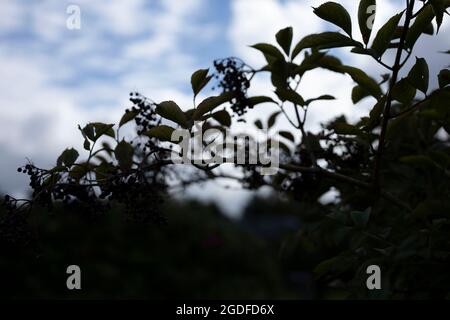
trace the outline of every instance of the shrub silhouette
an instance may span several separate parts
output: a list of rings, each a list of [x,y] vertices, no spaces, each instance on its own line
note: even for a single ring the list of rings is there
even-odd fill
[[[128,217],[141,222],[165,222],[164,215],[158,210],[170,187],[168,179],[181,168],[171,161],[171,154],[179,152],[178,143],[170,140],[175,129],[184,128],[193,135],[200,130],[232,128],[235,121],[243,121],[246,112],[270,103],[280,109],[265,121],[257,120],[254,124],[256,130],[269,129],[268,144],[278,140],[281,145],[279,171],[273,176],[261,175],[262,164],[235,166],[243,173],[238,179],[248,189],[266,185],[298,201],[302,226],[297,234],[287,245],[291,263],[303,266],[297,258],[308,253],[327,252],[313,267],[319,287],[338,288],[342,297],[379,297],[383,298],[446,297],[450,292],[450,277],[447,271],[450,266],[450,201],[450,152],[448,135],[450,131],[450,71],[446,68],[437,75],[430,75],[426,58],[419,57],[403,79],[400,72],[411,57],[416,43],[425,34],[438,33],[450,1],[446,0],[421,1],[407,0],[405,10],[393,16],[374,35],[368,25],[368,9],[376,0],[361,0],[358,15],[359,28],[364,42],[357,41],[352,35],[357,33],[345,8],[335,2],[327,2],[313,10],[317,16],[341,28],[344,32],[329,32],[307,35],[293,46],[293,28],[282,29],[276,35],[277,45],[259,43],[252,46],[264,55],[266,64],[256,69],[237,58],[216,60],[213,70],[203,69],[192,74],[193,107],[184,111],[173,101],[155,102],[137,93],[131,93],[132,108],[126,111],[118,124],[90,123],[80,129],[87,155],[82,161],[76,149],[65,149],[52,169],[41,169],[30,163],[18,169],[29,175],[33,192],[31,199],[5,198],[5,205],[12,213],[4,215],[1,225],[3,241],[26,242],[26,221],[34,205],[52,206],[57,199],[69,206],[79,207],[95,216],[106,210],[111,202],[123,203]],[[298,87],[305,74],[318,68],[351,77],[355,83],[351,96],[355,105],[365,98],[374,102],[369,114],[356,123],[349,123],[343,115],[324,125],[319,133],[306,132],[305,126],[309,107],[323,100],[334,100],[326,92],[320,97],[304,99]],[[351,52],[375,60],[386,69],[387,74],[377,79],[331,54],[333,48],[351,47]],[[200,163],[192,165],[196,169],[187,179],[179,181],[182,185],[220,178],[234,178],[217,173],[217,164]],[[250,96],[248,90],[255,75],[268,72],[275,96]],[[373,264],[379,265],[383,273],[382,290],[372,293],[365,288],[366,267]],[[208,85],[215,82],[221,94],[197,102],[198,94]],[[319,204],[318,199],[331,188],[339,192],[339,202],[327,205]],[[133,122],[137,125],[136,137],[129,142],[120,135],[120,128]],[[285,117],[293,127],[275,133],[273,127],[278,117]],[[430,79],[437,76],[439,87],[429,88]],[[394,51],[393,62],[385,57],[388,51]]]

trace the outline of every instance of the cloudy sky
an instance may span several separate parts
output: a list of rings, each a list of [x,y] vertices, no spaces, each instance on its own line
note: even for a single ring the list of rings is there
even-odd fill
[[[239,56],[255,67],[262,66],[263,60],[259,53],[247,46],[259,42],[273,42],[276,31],[287,26],[294,26],[294,43],[307,34],[322,31],[337,31],[337,27],[322,21],[313,14],[311,6],[317,6],[325,1],[301,0],[106,0],[54,1],[0,0],[0,191],[16,194],[26,191],[26,178],[16,172],[16,168],[30,159],[40,167],[50,166],[63,149],[71,146],[82,149],[77,125],[93,121],[117,123],[124,109],[129,106],[128,95],[130,91],[138,91],[156,101],[172,99],[187,109],[191,104],[190,76],[193,71],[210,66],[213,59],[230,56]],[[342,113],[355,120],[366,114],[373,102],[368,99],[356,107],[351,104],[349,91],[354,85],[349,77],[315,70],[305,78],[299,89],[304,98],[314,97],[325,93],[334,95],[338,100],[319,104],[310,110],[310,130],[314,130],[320,122]],[[450,49],[448,20],[443,26],[439,36],[423,38],[414,55],[431,57],[431,73],[435,72],[447,64],[446,57],[438,52]],[[249,195],[248,191],[224,190],[220,185],[211,185],[206,188],[193,188],[188,193],[204,199],[214,199],[230,212],[236,212]],[[348,64],[354,64],[375,76],[386,72],[365,57],[349,55],[348,50],[337,50],[337,54]],[[375,28],[401,8],[403,1],[381,0],[378,4]],[[71,31],[66,27],[67,7],[73,3],[81,9],[81,29]],[[253,93],[266,93],[272,89],[266,78],[256,78]],[[249,119],[263,118],[274,110],[271,106],[265,106],[248,114]],[[355,24],[358,0],[340,0],[352,16]],[[354,27],[354,37],[359,39],[358,28]],[[280,120],[279,127],[288,125]]]

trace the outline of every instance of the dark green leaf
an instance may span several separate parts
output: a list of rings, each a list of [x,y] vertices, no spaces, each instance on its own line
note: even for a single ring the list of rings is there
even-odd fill
[[[180,125],[185,128],[187,127],[187,119],[184,113],[177,104],[173,101],[166,101],[159,103],[156,108],[156,113],[163,117],[164,118],[172,121]]]
[[[134,151],[133,147],[129,143],[124,140],[122,140],[122,141],[118,143],[114,151],[115,158],[116,158],[118,162],[120,167],[123,169],[130,169],[132,165],[133,161],[133,157]]]
[[[450,83],[450,70],[448,69],[445,69],[441,70],[438,76],[438,79],[440,88],[443,88],[449,85]]]
[[[225,110],[221,110],[212,114],[212,118],[213,118],[221,124],[221,125],[229,127],[231,124],[231,118],[229,113]]]
[[[288,131],[280,131],[279,134],[281,136],[291,141],[291,142],[295,142],[295,139],[292,133]]]
[[[416,90],[409,82],[406,78],[404,78],[394,85],[393,89],[391,94],[393,99],[398,101],[406,105],[410,104],[411,102],[414,98],[416,94]]]
[[[437,28],[437,32],[438,34],[441,24],[442,26],[444,11],[445,13],[445,5],[443,0],[430,0],[430,3],[433,9],[434,13],[436,17]]]
[[[105,135],[111,137],[111,138],[115,138],[115,133],[113,129],[114,124],[106,124],[98,122],[97,122],[89,124],[92,125],[95,129],[95,135],[94,139],[91,140],[95,141],[98,140],[101,136]]]
[[[268,121],[267,126],[268,129],[272,128],[275,123],[277,118],[280,114],[282,112],[278,111],[274,113],[269,117]]]
[[[379,99],[382,94],[381,88],[375,80],[367,75],[366,73],[359,69],[354,67],[347,66],[343,66],[339,68],[339,69],[348,74],[349,74],[356,83],[363,88],[374,97],[378,99]]]
[[[151,138],[156,138],[161,141],[171,141],[172,134],[175,129],[166,125],[160,125],[155,127],[154,127],[144,133],[143,134]]]
[[[365,45],[369,42],[374,23],[376,11],[376,0],[361,0],[359,5],[358,14],[358,18],[359,26]]]
[[[318,34],[312,34],[305,37],[297,43],[292,53],[292,60],[304,49],[310,48],[327,49],[341,47],[353,46],[357,46],[362,47],[361,43],[357,42],[346,36],[337,32],[326,32]]]
[[[312,103],[313,102],[323,100],[335,100],[335,97],[334,97],[330,95],[324,95],[314,98],[309,99],[305,101],[305,105],[308,105]]]
[[[75,162],[78,159],[79,155],[78,151],[73,148],[71,148],[63,151],[61,155],[58,157],[57,162],[57,166],[61,166],[63,165],[67,167],[71,167]]]
[[[292,27],[287,27],[287,28],[280,30],[276,35],[276,39],[278,43],[287,55],[289,56],[292,42],[293,35],[293,31]]]
[[[202,101],[198,106],[195,111],[193,115],[194,120],[200,120],[206,113],[210,112],[222,104],[229,101],[234,97],[234,93],[230,92],[225,92],[218,96],[209,97]]]
[[[365,89],[358,85],[352,89],[351,99],[352,97],[352,101],[355,105],[357,103],[366,97],[370,95]]]
[[[136,118],[136,117],[139,113],[139,110],[130,110],[126,112],[125,113],[122,117],[119,123],[119,127],[120,127],[132,120]]]
[[[305,102],[302,96],[296,92],[290,89],[277,88],[275,92],[281,101],[289,101],[299,106],[304,106]]]
[[[263,53],[266,58],[267,61],[270,62],[270,58],[268,57],[271,57],[275,59],[283,60],[284,62],[284,57],[282,53],[274,46],[270,44],[264,43],[259,43],[252,46],[251,47],[256,49]]]
[[[431,23],[434,17],[433,11],[430,5],[427,5],[425,9],[419,14],[412,25],[409,29],[406,38],[405,43],[408,48],[413,48],[420,35],[426,31],[428,27]]]
[[[413,67],[409,73],[407,78],[410,83],[411,84],[417,89],[421,91],[426,94],[428,89],[429,81],[429,70],[427,62],[422,58],[417,58],[416,63]]]
[[[253,96],[255,97],[250,97],[248,100],[249,105],[254,106],[258,104],[265,103],[275,103],[272,98],[265,96]]]
[[[316,8],[314,8],[314,13],[319,17],[340,27],[352,38],[352,25],[351,18],[349,14],[345,8],[341,5],[337,3],[333,2],[327,2]]]
[[[213,76],[208,76],[209,69],[200,69],[193,73],[191,77],[191,84],[194,95],[195,96],[203,89]]]
[[[388,48],[390,44],[391,40],[401,18],[404,12],[396,15],[391,18],[378,32],[375,38],[371,47],[374,50],[378,57],[381,57]]]

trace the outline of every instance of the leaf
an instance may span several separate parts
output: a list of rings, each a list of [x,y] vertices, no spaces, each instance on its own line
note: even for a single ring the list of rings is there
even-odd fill
[[[386,97],[385,96],[379,100],[374,106],[370,112],[368,121],[365,124],[365,129],[370,131],[374,129],[379,122],[381,115],[383,112],[385,105],[386,101]]]
[[[325,33],[314,34],[308,35],[298,42],[294,49],[292,53],[292,60],[304,49],[310,48],[327,49],[341,47],[353,46],[357,46],[362,47],[361,43],[357,42],[346,36],[337,32],[323,32]]]
[[[172,134],[175,129],[166,125],[161,125],[154,127],[143,133],[143,135],[147,136],[151,138],[156,138],[161,141],[171,141]]]
[[[78,181],[83,177],[89,172],[89,165],[86,163],[83,164],[75,165],[71,170],[69,173],[69,176],[74,179]]]
[[[213,118],[221,124],[221,125],[229,127],[231,124],[231,118],[229,113],[225,110],[221,110],[212,114],[212,118]]]
[[[263,125],[261,121],[262,120],[256,120],[254,123],[257,128],[261,130],[263,129]]]
[[[283,49],[287,56],[289,56],[292,42],[293,35],[293,31],[292,27],[288,27],[286,28],[281,30],[277,32],[276,37],[277,42],[281,47]]]
[[[370,95],[369,92],[360,86],[358,85],[352,89],[352,93],[351,96],[353,104],[355,104],[357,103],[366,97]]]
[[[437,28],[437,32],[438,34],[441,24],[442,26],[444,11],[445,13],[445,8],[444,1],[442,0],[430,0],[430,3],[433,9],[434,13],[436,17]]]
[[[405,41],[405,43],[408,48],[412,49],[417,41],[421,34],[425,32],[428,27],[431,23],[434,17],[433,11],[430,5],[427,5],[424,10],[421,11],[417,17],[414,22],[409,29]]]
[[[205,87],[212,77],[213,76],[208,76],[209,69],[200,69],[198,70],[192,74],[191,79],[191,85],[194,95],[194,97]]]
[[[355,225],[356,226],[362,228],[366,227],[369,221],[371,212],[371,208],[369,208],[362,212],[358,211],[351,212],[351,218]]]
[[[388,48],[394,33],[403,14],[403,12],[396,15],[391,18],[378,32],[373,42],[371,47],[380,58]]]
[[[135,109],[137,110],[128,110],[122,117],[119,123],[119,127],[120,127],[132,120],[134,120],[139,113],[139,110]]]
[[[346,73],[350,75],[355,82],[363,88],[374,97],[378,99],[379,99],[382,94],[381,88],[375,80],[367,75],[366,73],[359,69],[354,67],[347,66],[343,66],[339,68],[339,69]]]
[[[251,46],[251,47],[256,49],[263,53],[266,58],[267,61],[270,62],[270,57],[284,61],[284,57],[282,53],[274,46],[270,44],[264,43],[259,43],[257,44]]]
[[[265,96],[253,96],[255,97],[250,97],[248,100],[248,102],[250,106],[254,106],[258,104],[265,103],[275,103],[275,102],[272,98]]]
[[[60,166],[64,165],[67,167],[71,167],[79,157],[79,154],[77,150],[73,148],[71,148],[63,151],[61,155],[58,157],[57,162],[57,166]]]
[[[441,88],[443,88],[450,84],[450,70],[448,69],[444,69],[442,70],[441,70],[438,76],[439,86]]]
[[[359,5],[358,14],[358,19],[360,31],[362,35],[364,43],[366,44],[369,42],[374,23],[376,11],[376,0],[361,0]]]
[[[332,23],[340,27],[352,38],[352,25],[351,18],[349,14],[345,8],[341,5],[337,3],[333,2],[327,2],[316,8],[314,8],[314,13],[322,19]]]
[[[289,140],[294,143],[295,143],[295,139],[292,133],[288,131],[282,131],[278,132],[280,136],[281,136]]]
[[[309,99],[305,101],[305,105],[308,105],[313,102],[323,100],[333,100],[337,99],[333,96],[329,95],[321,95],[321,96],[314,98]]]
[[[178,124],[184,128],[188,127],[187,126],[187,119],[184,113],[178,105],[173,101],[165,101],[158,104],[155,111],[158,114],[164,118],[172,121]]]
[[[95,137],[95,132],[94,128],[92,124],[88,124],[83,128],[82,129],[79,125],[78,127],[80,131],[81,131],[84,138],[86,138],[86,137],[93,141],[94,141]]]
[[[278,111],[274,113],[269,117],[267,125],[268,130],[269,129],[274,125],[278,116],[280,115],[281,111]]]
[[[411,84],[417,89],[421,91],[425,94],[427,93],[429,82],[429,70],[427,62],[422,58],[417,58],[416,63],[412,68],[409,73],[407,78],[410,83]]]
[[[216,108],[217,107],[226,102],[231,100],[234,96],[234,93],[230,92],[225,92],[220,95],[206,98],[206,99],[201,102],[197,107],[193,115],[194,120],[200,120],[206,113],[210,112]]]
[[[395,84],[392,90],[392,98],[406,105],[410,104],[414,98],[416,94],[416,90],[409,82],[406,78],[404,78]]]
[[[361,132],[360,131],[357,127],[346,123],[340,122],[335,124],[334,124],[333,128],[334,130],[337,134],[346,135],[357,135]]]
[[[90,151],[90,145],[91,147],[90,142],[88,139],[85,139],[83,144],[83,148],[88,151]]]
[[[115,134],[113,128],[114,124],[106,124],[99,122],[94,122],[96,123],[91,123],[95,130],[95,137],[91,140],[95,141],[98,140],[101,136],[105,135],[111,137],[111,138],[115,138]]]
[[[122,141],[118,143],[114,151],[115,158],[116,158],[118,162],[120,167],[123,169],[130,169],[132,165],[133,161],[133,157],[134,151],[133,147],[129,143],[124,140],[122,140]]]
[[[290,89],[277,88],[275,92],[281,101],[289,101],[295,104],[300,106],[304,106],[305,102],[302,96],[296,92]]]

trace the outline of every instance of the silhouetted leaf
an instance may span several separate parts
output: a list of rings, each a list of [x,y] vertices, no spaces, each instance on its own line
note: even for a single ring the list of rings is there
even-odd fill
[[[136,118],[136,117],[139,113],[139,110],[128,110],[130,111],[126,112],[125,113],[122,117],[119,123],[119,127],[120,127],[132,120]]]
[[[428,89],[429,81],[429,70],[427,62],[422,58],[417,58],[416,63],[410,71],[407,78],[410,83],[417,89],[421,91],[426,94]]]
[[[231,117],[229,113],[225,110],[221,110],[212,114],[212,118],[213,118],[221,124],[221,125],[229,127],[231,124]]]
[[[410,104],[411,102],[414,98],[416,94],[416,90],[409,82],[406,78],[404,78],[395,84],[392,90],[391,94],[393,98],[394,99],[406,105]]]
[[[276,37],[277,43],[281,46],[285,53],[289,56],[292,42],[293,35],[293,31],[292,27],[288,27],[286,28],[281,30],[277,32]]]
[[[427,5],[425,9],[417,16],[414,22],[409,29],[406,37],[405,44],[408,48],[413,48],[420,35],[425,32],[428,27],[431,23],[434,17],[433,11],[430,5]]]
[[[206,99],[201,102],[197,107],[193,115],[194,120],[200,120],[206,113],[210,112],[216,108],[224,103],[229,101],[234,97],[234,93],[230,92],[225,92],[220,95],[206,98]]]
[[[187,119],[184,113],[177,104],[173,101],[165,101],[158,104],[155,111],[158,114],[162,117],[166,119],[170,120],[180,125],[185,128],[187,127]]]
[[[251,46],[251,47],[256,49],[263,53],[266,58],[267,61],[270,62],[270,59],[268,59],[268,56],[276,59],[283,60],[284,62],[284,57],[282,53],[274,46],[270,44],[264,43],[259,43],[257,44]]]
[[[195,96],[203,89],[213,76],[208,76],[209,69],[200,69],[193,73],[191,77],[191,84],[194,95]]]
[[[296,92],[290,89],[277,88],[275,92],[281,101],[289,101],[299,106],[304,106],[305,102],[302,96]]]
[[[352,101],[355,105],[357,103],[366,97],[370,95],[368,91],[361,87],[362,86],[356,85],[352,90],[351,99],[352,97]]]
[[[77,150],[73,148],[71,148],[63,151],[61,155],[58,157],[57,162],[57,166],[61,166],[63,165],[67,167],[71,167],[79,157],[79,154]]]
[[[161,141],[171,141],[171,137],[173,132],[175,129],[166,125],[160,125],[155,127],[154,127],[143,133],[143,135],[147,136],[151,138],[156,138]]]
[[[440,88],[443,88],[449,85],[450,83],[450,70],[448,69],[445,69],[441,70],[438,76],[438,79]]]
[[[279,135],[291,141],[291,142],[295,142],[295,139],[292,133],[288,131],[278,131]]]
[[[133,147],[129,143],[124,140],[122,140],[122,141],[118,143],[114,151],[114,153],[115,157],[118,162],[120,167],[123,169],[130,169],[132,165],[133,161],[133,157],[134,151]]]
[[[342,34],[335,32],[323,32],[325,33],[314,34],[308,35],[298,42],[294,49],[292,53],[292,60],[304,49],[310,48],[327,49],[341,47],[353,46],[357,46],[362,47],[362,44]]]
[[[345,8],[341,5],[337,3],[333,2],[327,2],[314,9],[314,13],[321,18],[336,25],[340,27],[352,38],[352,25],[351,18],[349,14]]]
[[[354,67],[347,66],[343,66],[339,68],[339,69],[348,74],[349,74],[356,83],[363,88],[374,97],[378,99],[379,99],[382,94],[381,88],[375,80],[367,75],[366,73],[359,69]]]
[[[265,96],[253,96],[255,97],[251,97],[248,99],[249,105],[254,106],[258,104],[265,103],[275,103],[272,98]]]
[[[308,105],[312,103],[313,102],[327,100],[335,100],[335,97],[330,95],[323,95],[318,97],[309,99],[305,101],[305,105]]]
[[[394,33],[403,14],[403,12],[396,15],[389,19],[389,20],[378,32],[372,44],[371,48],[374,50],[378,57],[381,57],[388,48]]]
[[[376,0],[361,0],[359,5],[358,14],[358,19],[360,31],[362,35],[364,43],[366,44],[369,42],[371,33],[373,28],[374,21],[376,12]]]
[[[274,113],[269,117],[268,121],[267,126],[268,129],[272,128],[275,123],[278,116],[280,115],[281,111],[278,111]]]

